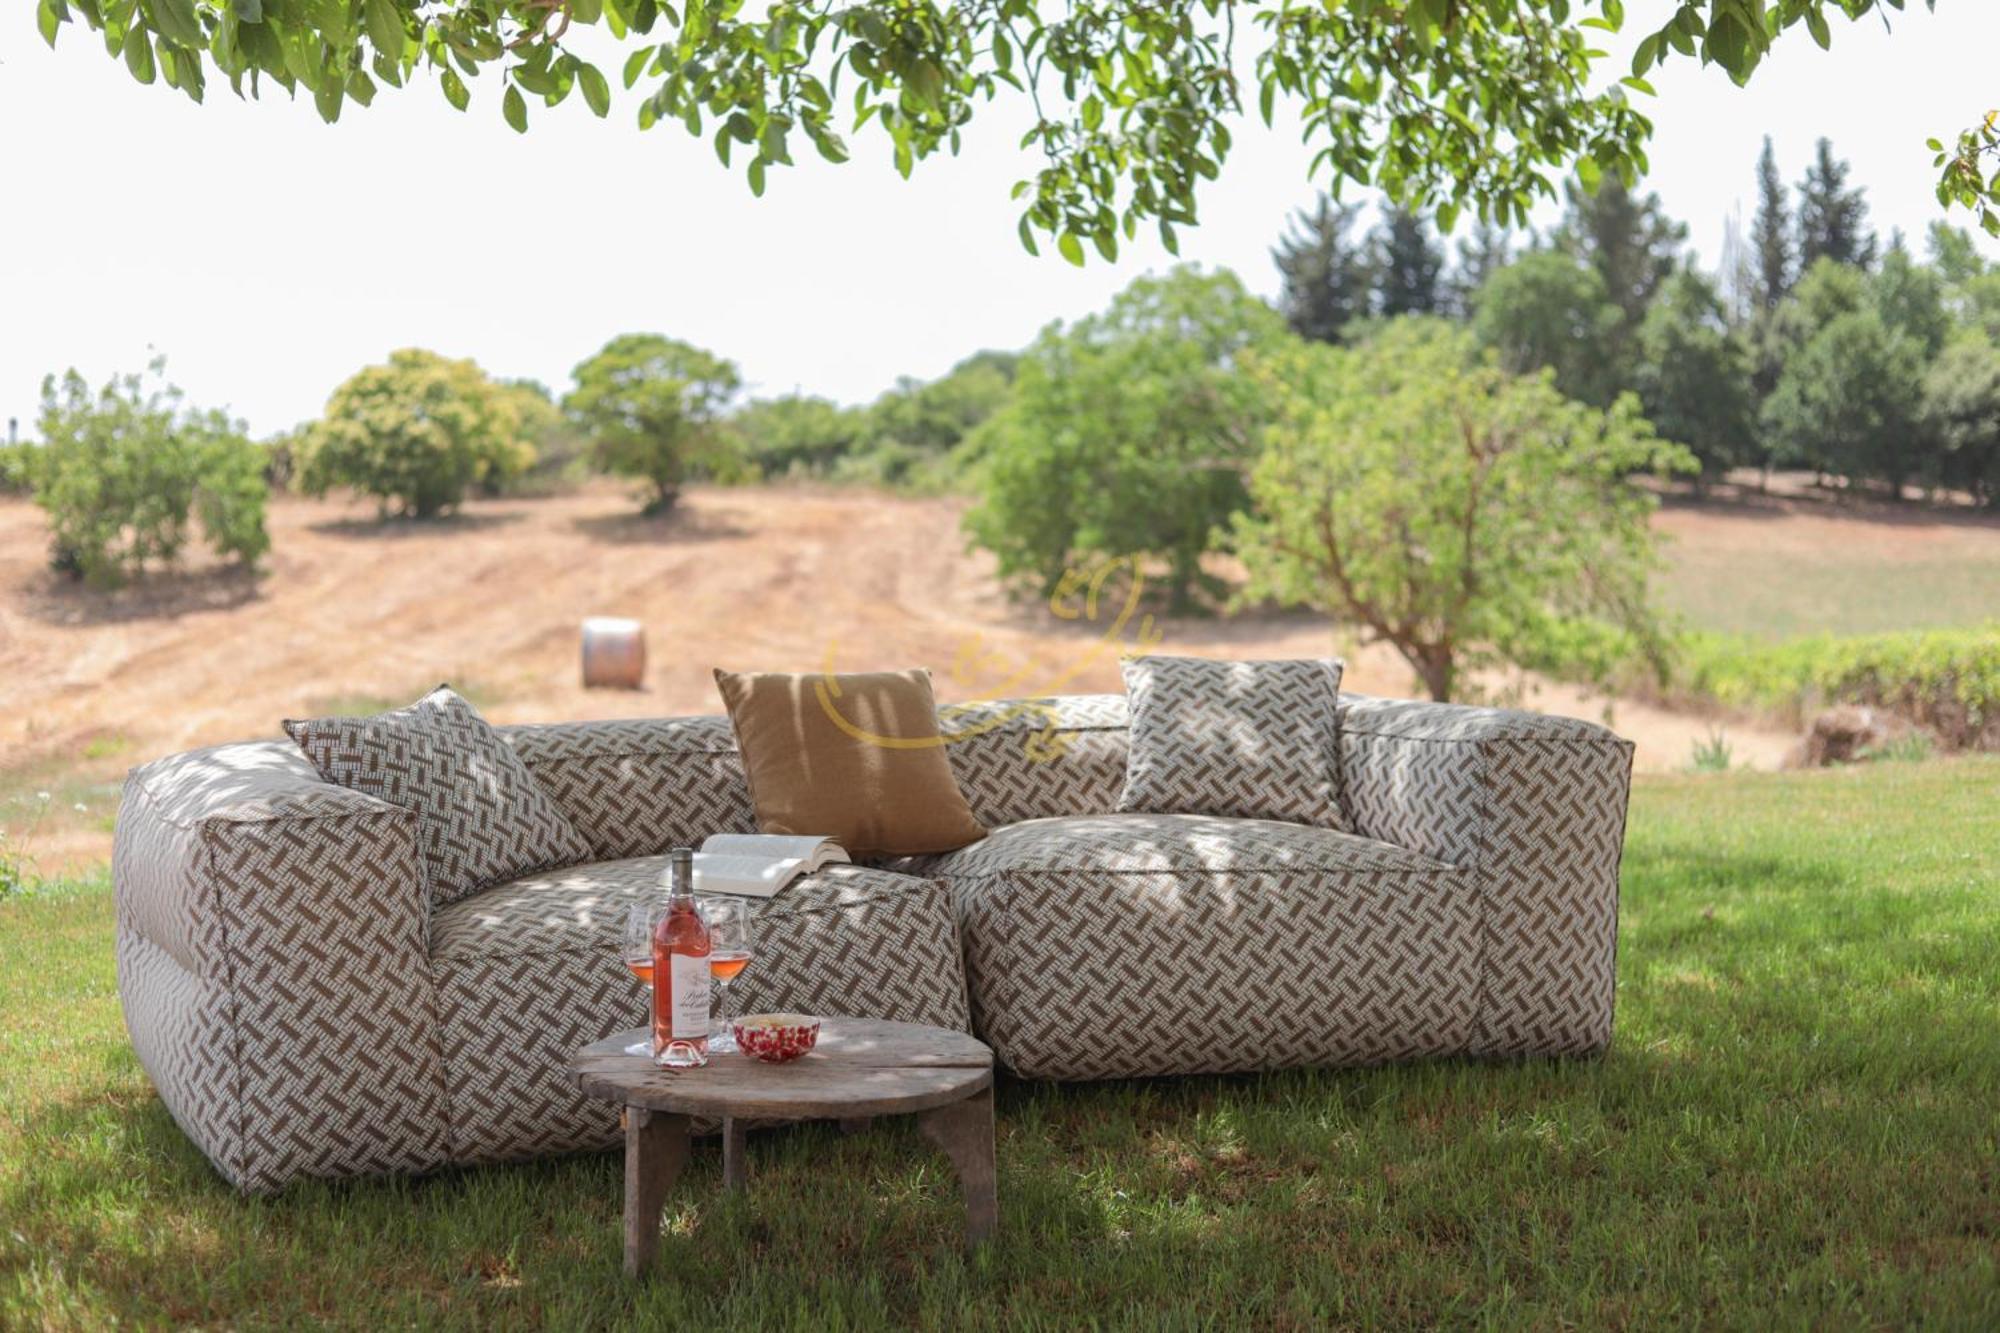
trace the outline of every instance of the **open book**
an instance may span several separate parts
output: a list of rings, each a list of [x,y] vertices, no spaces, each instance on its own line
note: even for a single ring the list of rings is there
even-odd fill
[[[770,897],[803,875],[813,873],[830,864],[849,863],[849,856],[833,839],[821,837],[750,834],[719,834],[708,837],[693,857],[695,892]]]

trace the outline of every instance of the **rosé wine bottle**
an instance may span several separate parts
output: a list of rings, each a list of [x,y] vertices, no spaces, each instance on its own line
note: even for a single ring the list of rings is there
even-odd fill
[[[697,909],[693,894],[692,850],[676,847],[670,857],[668,910],[655,931],[653,943],[653,1053],[656,1063],[671,1067],[702,1066],[708,1062],[710,997],[710,935]]]

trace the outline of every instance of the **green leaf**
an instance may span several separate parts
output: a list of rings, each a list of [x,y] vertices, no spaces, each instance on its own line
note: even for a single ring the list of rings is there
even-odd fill
[[[127,31],[122,48],[123,57],[131,74],[141,83],[151,84],[155,77],[154,57],[149,35],[143,27],[135,24]]]
[[[340,113],[343,93],[338,83],[314,89],[314,99],[316,107],[323,120],[329,124],[337,122]]]
[[[400,58],[408,40],[400,12],[392,0],[365,0],[366,29],[371,41],[378,51],[390,56]]]
[[[195,13],[192,0],[146,0],[145,9],[152,26],[165,39],[193,51],[200,51],[207,46],[206,36]]]
[[[69,17],[64,0],[41,0],[38,5],[37,20],[38,29],[48,45],[53,48],[55,44],[59,25]]]
[[[1077,236],[1070,232],[1065,232],[1058,238],[1057,247],[1062,257],[1074,266],[1083,267],[1086,262],[1082,246]]]
[[[234,11],[239,23],[263,24],[262,0],[236,0]]]
[[[624,64],[622,74],[624,86],[629,90],[634,87],[637,81],[644,71],[647,64],[655,54],[655,48],[648,46],[641,46],[629,55]]]
[[[748,181],[754,196],[761,197],[765,189],[765,171],[763,159],[759,158],[752,161],[747,170]]]
[[[525,102],[517,86],[509,85],[503,97],[502,110],[506,122],[519,133],[525,133],[528,126]]]
[[[376,90],[373,80],[364,72],[357,70],[349,76],[345,86],[347,97],[365,107],[371,106]]]
[[[1824,16],[1817,8],[1808,8],[1805,14],[1805,20],[1812,37],[1821,49],[1830,49],[1830,32]]]
[[[585,101],[595,115],[601,118],[607,116],[610,108],[610,91],[605,77],[595,66],[588,63],[579,62],[576,68],[576,78]]]
[[[577,23],[596,24],[602,16],[603,10],[602,0],[570,0],[568,7],[572,19]]]
[[[455,71],[447,67],[441,71],[440,81],[442,89],[449,103],[457,110],[464,111],[469,103],[469,90]]]

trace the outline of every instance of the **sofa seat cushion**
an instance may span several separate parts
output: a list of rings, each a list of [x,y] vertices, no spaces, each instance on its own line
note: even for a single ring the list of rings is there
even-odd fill
[[[1029,1077],[1080,1079],[1242,1071],[1297,1066],[1367,1063],[1465,1051],[1475,1033],[1480,999],[1481,907],[1476,875],[1410,851],[1333,830],[1270,821],[1184,815],[1116,814],[1034,820],[997,829],[979,844],[925,862],[924,870],[950,885],[965,950],[976,1028],[1014,1072]]]
[[[443,908],[434,914],[431,937],[432,959],[504,958],[575,948],[603,950],[616,957],[631,907],[652,896],[664,903],[667,856],[646,856],[586,864],[524,877]],[[855,908],[876,900],[904,895],[917,887],[910,876],[865,867],[836,866],[799,880],[771,899],[754,901],[757,924],[770,929],[782,918]]]
[[[577,1048],[648,1021],[648,995],[622,964],[622,933],[631,905],[659,893],[667,857],[653,856],[586,864],[515,880],[439,910],[432,919],[430,962],[439,994],[453,1161],[490,1161],[609,1146],[618,1141],[617,1109],[581,1097],[567,1076],[567,1061]],[[801,879],[773,898],[755,903],[756,957],[732,989],[731,1004],[742,1012],[782,1010],[895,1019],[967,1030],[969,1015],[963,968],[947,892],[935,881],[844,865]]]
[[[879,864],[903,873],[948,878],[993,875],[1012,871],[1193,872],[1330,870],[1397,873],[1450,871],[1451,866],[1393,845],[1326,828],[1280,821],[1180,814],[1116,813],[1034,819],[994,829],[983,841],[944,855],[886,860]]]

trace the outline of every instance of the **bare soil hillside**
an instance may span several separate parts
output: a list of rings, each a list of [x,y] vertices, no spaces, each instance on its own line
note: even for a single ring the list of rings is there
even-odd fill
[[[931,667],[942,697],[1118,689],[1117,649],[1138,639],[1138,621],[1114,631],[1124,585],[1107,586],[1096,619],[1006,600],[984,555],[968,554],[958,530],[959,502],[784,488],[695,490],[671,520],[642,520],[623,491],[602,487],[555,499],[477,503],[461,516],[429,525],[377,521],[371,508],[280,499],[271,507],[273,553],[257,578],[200,564],[111,593],[78,589],[48,574],[43,516],[25,501],[0,500],[0,827],[46,868],[104,857],[119,778],[127,766],[181,748],[238,738],[278,736],[281,718],[392,707],[448,679],[499,722],[715,711],[711,667],[782,669]],[[1352,689],[1410,694],[1411,676],[1389,652],[1338,644],[1324,622],[1303,615],[1171,620],[1158,626],[1163,651],[1254,656],[1314,655],[1346,649]],[[578,621],[590,614],[631,615],[647,625],[651,660],[644,692],[585,691],[579,682]],[[1681,768],[1706,722],[1620,704],[1611,721],[1638,741],[1643,768]],[[1530,686],[1527,706],[1601,719],[1606,706],[1568,689]],[[1773,765],[1789,738],[1731,726],[1738,761]]]

